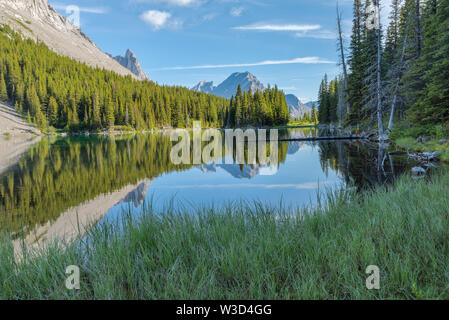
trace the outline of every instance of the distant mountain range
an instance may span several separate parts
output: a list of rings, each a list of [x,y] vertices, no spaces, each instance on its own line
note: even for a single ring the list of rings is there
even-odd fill
[[[212,94],[230,99],[236,92],[239,84],[243,91],[248,91],[250,88],[253,93],[257,91],[264,91],[265,87],[263,85],[255,76],[248,72],[241,73],[237,72],[232,74],[225,80],[222,83],[215,87],[213,81],[203,81],[196,85],[192,90]]]
[[[237,72],[232,74],[225,80],[216,87],[212,81],[202,81],[192,88],[194,91],[212,94],[230,99],[236,92],[239,84],[244,92],[250,90],[254,93],[258,90],[264,92],[265,87],[254,75],[249,72],[239,73]],[[290,115],[292,119],[301,119],[306,113],[311,114],[312,110],[311,106],[304,104],[293,94],[286,94],[286,101],[289,107]]]

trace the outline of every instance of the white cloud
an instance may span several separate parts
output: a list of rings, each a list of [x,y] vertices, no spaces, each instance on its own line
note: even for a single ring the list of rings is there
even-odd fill
[[[262,24],[257,24],[243,26],[235,27],[233,29],[237,30],[258,31],[263,31],[286,32],[294,32],[295,37],[302,38],[328,39],[336,39],[337,37],[336,32],[323,29],[321,25],[303,24],[305,25],[295,24]],[[347,36],[345,32],[343,35],[346,39]]]
[[[244,7],[233,7],[232,9],[231,7],[230,13],[232,16],[237,17],[241,16],[245,9]]]
[[[163,11],[153,10],[149,10],[144,12],[139,17],[145,22],[150,25],[156,30],[167,27],[171,27],[174,28],[179,27],[182,23],[181,21],[174,19],[170,18],[172,17],[171,13]]]
[[[287,24],[252,24],[254,25],[250,25],[235,27],[232,29],[241,30],[264,31],[285,31],[304,32],[321,29],[321,25],[309,25]]]
[[[318,31],[310,32],[299,32],[295,34],[295,37],[302,38],[306,38],[325,39],[337,39],[337,33],[326,30],[316,30]]]
[[[303,57],[287,60],[268,60],[260,62],[253,63],[231,64],[204,65],[192,66],[170,67],[157,69],[152,71],[175,70],[181,70],[204,69],[229,68],[261,66],[270,65],[297,64],[334,64],[334,62],[324,59],[317,57]]]

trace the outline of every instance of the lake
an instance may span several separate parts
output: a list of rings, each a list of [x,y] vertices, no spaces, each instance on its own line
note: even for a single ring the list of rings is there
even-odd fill
[[[361,190],[378,184],[389,183],[416,164],[402,153],[383,151],[380,162],[378,146],[356,141],[286,141],[277,143],[277,162],[275,166],[257,164],[227,164],[222,158],[234,160],[236,153],[226,154],[210,163],[197,165],[189,164],[173,164],[170,157],[171,149],[176,142],[171,142],[168,132],[142,135],[106,137],[102,136],[80,136],[64,138],[45,138],[30,148],[19,162],[0,175],[0,231],[8,231],[16,238],[25,237],[27,243],[37,243],[56,237],[70,238],[80,232],[80,226],[118,217],[127,209],[138,215],[144,204],[151,204],[158,212],[170,204],[187,210],[204,205],[217,207],[237,201],[258,202],[272,206],[284,205],[293,207],[312,206],[317,203],[317,194],[326,190],[350,186]],[[318,136],[317,130],[299,128],[280,131],[279,138],[300,138]]]

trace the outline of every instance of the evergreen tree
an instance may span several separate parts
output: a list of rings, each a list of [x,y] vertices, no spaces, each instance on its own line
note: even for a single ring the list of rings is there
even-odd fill
[[[54,126],[58,125],[57,124],[58,118],[58,105],[56,100],[52,95],[49,100],[48,109],[48,120],[49,120],[51,125]]]
[[[354,0],[353,9],[353,22],[350,49],[349,63],[351,72],[348,78],[348,99],[350,103],[351,109],[347,119],[347,124],[356,124],[362,117],[362,110],[364,102],[363,95],[364,97],[364,68],[363,39],[365,31],[365,22],[364,7],[361,0]]]
[[[239,126],[241,123],[243,117],[242,116],[242,107],[243,99],[242,90],[240,84],[239,84],[237,89],[235,103],[235,107],[234,122],[236,126]]]
[[[412,75],[418,76],[420,74],[422,79],[425,83],[413,96],[417,95],[418,99],[413,104],[409,113],[413,122],[420,124],[445,123],[449,121],[449,31],[449,0],[440,0],[438,1],[429,1],[425,14],[424,35],[422,54],[416,65],[412,70]]]
[[[319,124],[318,123],[318,111],[316,109],[316,105],[317,104],[313,103],[312,108],[312,119],[315,125]]]
[[[321,83],[318,96],[319,105],[320,105],[318,116],[319,122],[322,123],[329,123],[330,121],[330,101],[327,76],[326,74],[325,76]]]
[[[0,101],[8,101],[8,94],[6,84],[3,73],[0,73]]]
[[[113,102],[111,97],[108,97],[105,102],[105,122],[107,123],[109,127],[114,126],[115,123],[114,108]]]
[[[332,123],[337,123],[338,119],[337,113],[338,105],[338,89],[339,83],[338,79],[333,79],[329,84],[328,92],[329,100],[329,121]]]

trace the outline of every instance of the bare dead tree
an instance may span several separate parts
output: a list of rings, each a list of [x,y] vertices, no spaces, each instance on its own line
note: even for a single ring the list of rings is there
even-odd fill
[[[421,41],[421,32],[420,13],[420,0],[416,0],[415,7],[415,21],[416,19],[415,25],[416,31],[415,29],[416,39],[416,51],[417,57],[420,57],[421,55],[421,46],[422,48]]]
[[[348,84],[348,78],[346,62],[345,58],[343,40],[341,24],[341,15],[339,10],[338,1],[337,4],[337,23],[338,29],[339,47],[344,78],[343,80],[344,86],[344,96],[346,107],[346,111],[348,115],[350,112],[350,104],[348,100],[347,94]]]
[[[378,127],[379,141],[385,141],[386,139],[384,132],[383,123],[383,115],[382,94],[381,71],[381,60],[382,56],[381,55],[381,29],[380,6],[380,0],[376,0],[375,2],[377,14],[377,45],[377,115]]]
[[[393,125],[395,111],[397,102],[397,98],[398,94],[400,81],[402,76],[402,72],[407,44],[407,32],[405,32],[403,43],[403,45],[399,67],[399,72],[397,77],[395,86],[393,94],[392,104],[390,116],[387,131],[387,133],[391,132]]]

